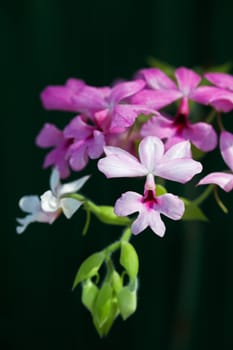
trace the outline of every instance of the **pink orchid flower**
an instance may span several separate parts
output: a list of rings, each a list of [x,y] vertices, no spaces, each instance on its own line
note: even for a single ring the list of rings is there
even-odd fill
[[[232,190],[233,188],[233,134],[229,132],[226,131],[222,131],[220,137],[220,148],[221,154],[225,162],[228,166],[230,168],[230,172],[215,172],[211,173],[203,178],[198,184],[199,185],[211,184],[215,184],[222,188],[224,191],[228,192]]]
[[[100,113],[104,115],[105,123],[107,118],[109,126],[111,132],[119,132],[132,125],[139,113],[152,113],[151,109],[149,109],[144,105],[133,105],[128,99],[140,91],[144,87],[145,83],[143,80],[139,80],[126,82],[117,83],[113,88],[105,87],[98,88],[86,85],[82,80],[73,79],[69,79],[64,86],[49,86],[42,91],[41,98],[44,108],[48,109],[61,110],[79,113],[91,119],[100,119],[100,117],[95,114]]]
[[[57,127],[50,123],[46,123],[41,130],[38,135],[36,139],[36,145],[42,148],[53,148],[46,156],[43,165],[44,168],[51,166],[57,167],[60,173],[61,178],[65,178],[69,176],[70,173],[68,160],[67,156],[67,152],[74,139],[65,137],[63,131],[59,130]]]
[[[116,201],[115,206],[115,211],[116,215],[121,216],[126,216],[134,213],[139,211],[139,214],[135,221],[132,224],[131,229],[133,234],[137,234],[141,232],[148,227],[150,227],[154,233],[161,237],[165,235],[165,226],[160,216],[162,214],[173,220],[179,220],[183,215],[185,210],[183,201],[176,196],[172,194],[168,193],[160,196],[156,196],[154,179],[152,174],[148,174],[144,189],[144,194],[143,196],[135,192],[130,191],[125,193]]]
[[[65,86],[48,86],[42,91],[40,95],[43,107],[48,110],[57,110],[73,112],[78,112],[73,101],[73,97],[77,94],[79,94],[86,85],[83,81],[75,78],[71,78],[66,81]]]
[[[73,98],[73,100],[76,105],[76,109],[80,112],[85,115],[91,116],[92,120],[98,121],[99,124],[102,118],[106,128],[106,122],[108,125],[108,131],[112,133],[118,133],[123,131],[132,125],[137,117],[141,113],[150,113],[159,114],[155,111],[150,109],[144,105],[135,105],[131,102],[130,98],[137,93],[145,86],[145,82],[142,80],[135,80],[137,81],[122,82],[118,83],[110,89],[109,88],[108,94],[103,95],[102,91],[96,89],[98,88],[88,87],[84,88],[78,95]],[[92,113],[88,113],[91,109]]]
[[[213,106],[217,111],[228,112],[232,110],[233,108],[233,76],[229,74],[223,73],[217,73],[212,72],[204,74],[205,78],[220,89],[216,89],[215,87],[209,87],[216,90],[218,92],[213,94],[209,100],[209,104]]]
[[[165,151],[163,142],[158,138],[154,136],[147,136],[140,142],[138,151],[139,153],[139,159],[138,159],[123,149],[117,147],[105,146],[104,149],[106,156],[98,161],[98,167],[100,171],[104,173],[107,178],[126,177],[142,177],[150,174],[181,183],[185,183],[191,179],[196,174],[202,171],[202,165],[191,158],[190,141],[184,141],[176,144],[166,151]]]
[[[188,100],[192,100],[199,103],[204,104],[208,104],[210,96],[208,95],[206,90],[202,92],[201,87],[198,86],[201,81],[201,76],[200,76],[192,70],[184,67],[179,67],[175,72],[176,83],[171,79],[164,73],[159,69],[155,68],[143,69],[138,72],[137,78],[144,78],[147,84],[147,88],[138,93],[132,98],[132,102],[136,104],[144,104],[151,108],[157,110],[162,108],[166,106],[179,99],[186,100],[187,109],[186,114],[189,114],[188,104]],[[214,90],[211,89],[213,95]]]
[[[141,131],[141,136],[156,136],[165,141],[166,147],[168,150],[171,146],[184,140],[188,140],[199,149],[206,152],[213,150],[217,145],[217,135],[212,125],[203,122],[191,123],[185,113],[186,108],[186,100],[183,100],[180,105],[178,109],[177,115],[173,118],[165,115],[155,116],[150,119],[142,126]]]
[[[64,130],[64,136],[68,139],[72,139],[73,141],[67,151],[66,155],[69,161],[69,165],[70,165],[72,169],[78,171],[84,168],[87,164],[89,159],[96,159],[100,157],[103,152],[103,148],[105,144],[105,135],[103,131],[95,125],[91,125],[81,116],[77,116],[71,120]]]

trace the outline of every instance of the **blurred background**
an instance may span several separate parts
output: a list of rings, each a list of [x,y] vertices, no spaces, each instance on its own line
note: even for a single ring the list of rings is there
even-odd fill
[[[93,220],[87,237],[83,238],[81,232],[85,218],[81,210],[69,223],[62,217],[52,225],[34,224],[21,236],[17,236],[15,230],[15,217],[23,216],[18,207],[18,199],[25,194],[41,194],[47,189],[50,172],[41,168],[45,152],[35,147],[35,137],[46,121],[62,126],[71,116],[65,113],[47,112],[42,109],[39,98],[40,91],[49,84],[63,84],[68,77],[82,78],[90,85],[106,85],[118,78],[130,79],[137,69],[148,66],[148,57],[155,57],[172,65],[201,66],[207,67],[233,61],[232,28],[233,3],[229,0],[195,0],[144,0],[92,1],[70,0],[2,0],[0,4],[1,76],[1,134],[2,182],[1,186],[2,218],[1,226],[0,345],[0,350],[90,349],[94,347],[105,349],[129,348],[138,349],[151,347],[160,350],[233,349],[233,213],[232,194],[226,196],[221,192],[222,198],[229,209],[228,216],[222,213],[212,198],[208,199],[203,207],[211,223],[172,223],[167,220],[167,234],[162,241],[149,230],[132,240],[140,259],[139,301],[137,313],[125,322],[118,320],[107,338],[99,339],[92,325],[89,314],[80,303],[80,289],[71,294],[71,285],[78,266],[90,254],[117,239],[120,231],[111,227],[104,227]],[[99,204],[113,204],[120,193],[119,182],[124,189],[128,188],[126,182],[115,180],[106,182],[101,174],[96,174],[82,191]],[[215,169],[222,164],[220,158],[210,155],[207,167]],[[229,132],[233,130],[233,118],[226,121]],[[84,173],[96,171],[94,161]]]

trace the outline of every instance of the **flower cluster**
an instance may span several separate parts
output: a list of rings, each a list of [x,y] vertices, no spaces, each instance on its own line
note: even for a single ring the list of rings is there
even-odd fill
[[[19,203],[20,208],[29,215],[24,218],[18,218],[17,232],[22,233],[31,222],[53,223],[62,211],[68,220],[83,205],[87,215],[87,219],[83,232],[87,232],[92,213],[104,224],[126,226],[122,239],[88,258],[80,268],[75,279],[74,286],[82,282],[83,292],[82,301],[92,314],[95,327],[101,336],[107,334],[116,317],[120,314],[125,319],[136,310],[136,302],[138,259],[133,247],[128,242],[132,233],[137,235],[148,227],[161,238],[165,233],[165,225],[161,217],[163,215],[173,220],[202,220],[205,216],[199,206],[205,198],[219,187],[228,192],[233,189],[233,133],[224,129],[222,115],[233,111],[233,76],[227,73],[209,72],[202,76],[194,71],[185,67],[178,67],[170,76],[158,68],[148,68],[139,70],[131,81],[119,81],[111,86],[95,87],[88,85],[82,80],[71,78],[62,86],[48,86],[41,93],[42,106],[47,110],[71,112],[71,118],[62,131],[51,122],[44,125],[36,138],[37,146],[49,149],[43,164],[44,168],[51,167],[50,189],[39,196],[33,195],[22,197]],[[62,185],[60,180],[68,177],[72,171],[82,171],[91,159],[98,159],[97,168],[108,178],[145,178],[143,194],[130,190],[120,195],[113,206],[96,205],[84,196],[77,193],[88,180],[89,175]],[[210,173],[197,180],[196,185],[211,185],[194,201],[167,192],[164,184],[167,180],[185,184],[205,169],[200,161],[206,153],[215,150],[219,143],[221,156],[229,169]],[[120,263],[130,278],[129,285],[124,285],[123,277],[115,269],[110,255],[118,249],[121,250]],[[107,274],[101,287],[93,281],[104,261],[107,267]],[[223,208],[223,204],[216,194],[217,203]]]

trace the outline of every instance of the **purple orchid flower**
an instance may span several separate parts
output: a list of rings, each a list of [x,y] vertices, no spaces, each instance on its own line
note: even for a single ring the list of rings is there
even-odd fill
[[[165,141],[166,147],[168,150],[171,146],[184,140],[189,140],[193,144],[199,149],[206,152],[213,150],[217,145],[217,135],[212,125],[203,122],[191,123],[188,118],[186,113],[187,109],[187,100],[183,99],[178,109],[177,115],[173,118],[165,115],[155,116],[150,119],[142,126],[141,131],[141,136],[156,136]]]
[[[139,214],[135,221],[133,222],[131,227],[132,233],[136,235],[141,232],[148,227],[150,227],[154,233],[161,237],[165,235],[165,226],[160,216],[162,214],[174,220],[179,220],[183,216],[185,208],[183,201],[179,197],[169,193],[160,196],[156,196],[154,178],[152,174],[148,174],[144,189],[144,194],[143,196],[135,192],[130,191],[125,193],[116,201],[114,210],[117,216],[126,216],[134,213],[139,211]]]
[[[203,91],[199,84],[201,81],[201,76],[200,76],[192,70],[184,67],[180,67],[175,70],[176,83],[171,79],[164,73],[159,69],[155,68],[143,69],[138,72],[137,78],[144,78],[147,84],[147,88],[146,88],[137,94],[132,98],[132,102],[136,104],[145,104],[149,107],[156,110],[160,109],[166,106],[179,99],[191,100],[205,105],[209,103],[209,98],[211,97],[207,94],[207,90]],[[188,103],[187,104],[187,114],[189,114]],[[214,90],[211,89],[213,95]]]
[[[151,174],[162,177],[162,178],[183,183],[187,182],[196,174],[202,171],[202,165],[191,158],[191,150],[189,141],[184,141],[176,144],[165,152],[164,145],[160,139],[154,136],[147,136],[139,143],[139,159],[138,159],[123,149],[117,147],[105,146],[104,149],[106,156],[98,161],[98,167],[100,171],[104,173],[107,178],[126,177],[142,177]]]
[[[225,131],[222,131],[220,137],[220,148],[221,154],[225,162],[228,166],[230,168],[230,172],[215,172],[211,173],[203,178],[198,184],[199,185],[211,184],[215,184],[222,188],[224,191],[228,192],[232,190],[233,188],[233,134],[229,132]]]

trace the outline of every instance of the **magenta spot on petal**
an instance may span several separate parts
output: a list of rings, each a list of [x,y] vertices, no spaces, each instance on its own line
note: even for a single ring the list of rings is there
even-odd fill
[[[186,115],[182,114],[178,114],[175,118],[174,122],[173,123],[174,127],[175,127],[178,134],[182,132],[184,129],[188,128],[189,124],[188,120]]]
[[[156,199],[154,191],[150,190],[147,190],[144,195],[142,199],[142,203],[145,204],[148,209],[154,209],[155,207],[158,203],[157,198]]]

